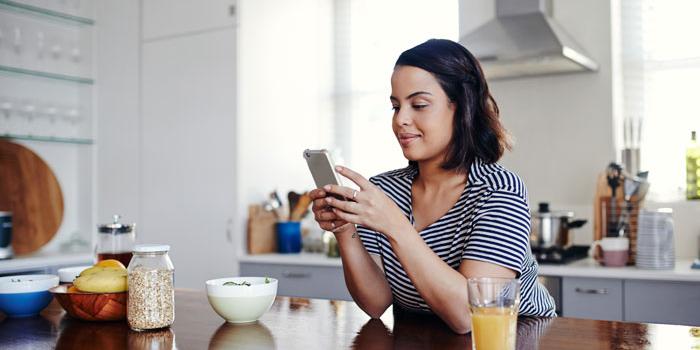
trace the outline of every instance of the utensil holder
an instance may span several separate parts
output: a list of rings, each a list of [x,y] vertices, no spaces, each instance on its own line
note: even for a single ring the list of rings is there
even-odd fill
[[[617,237],[619,231],[621,218],[625,218],[625,213],[628,204],[621,198],[615,197],[614,208],[611,204],[611,197],[607,196],[599,197],[598,207],[599,211],[595,218],[600,221],[595,224],[594,239],[596,241],[608,236],[612,233],[612,236]],[[626,218],[625,231],[625,235],[629,240],[629,254],[628,265],[634,265],[636,260],[638,223],[640,204],[638,200],[633,197],[630,203],[628,216]],[[599,254],[603,252],[596,252]]]

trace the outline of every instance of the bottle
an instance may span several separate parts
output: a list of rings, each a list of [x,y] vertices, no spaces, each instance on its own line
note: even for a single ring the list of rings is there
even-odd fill
[[[175,314],[174,289],[174,267],[168,255],[169,245],[142,244],[134,246],[133,255],[128,268],[128,278],[127,321],[132,330],[139,331],[169,327],[174,322]]]
[[[686,198],[689,200],[700,200],[700,145],[697,141],[696,136],[696,131],[691,131],[691,141],[686,150],[686,167],[687,173],[686,182]]]
[[[131,260],[132,256],[132,250],[136,240],[135,235],[135,224],[123,224],[119,222],[121,216],[117,215],[113,215],[113,222],[109,224],[98,225],[98,235],[97,244],[95,248],[97,257],[97,261],[112,259],[118,260],[127,267]]]

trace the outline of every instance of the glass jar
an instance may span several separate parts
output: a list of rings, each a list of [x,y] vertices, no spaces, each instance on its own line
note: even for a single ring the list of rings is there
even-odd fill
[[[174,321],[175,306],[174,301],[174,267],[168,255],[169,245],[144,244],[135,246],[133,250],[133,255],[128,268],[128,284],[129,288],[127,306],[127,318],[130,328],[137,331],[162,328],[170,326]]]
[[[135,234],[135,224],[122,224],[119,222],[120,216],[114,214],[112,223],[108,224],[98,225],[98,235],[97,244],[95,248],[98,261],[110,259],[116,259],[127,267],[132,257],[132,250],[136,241]]]

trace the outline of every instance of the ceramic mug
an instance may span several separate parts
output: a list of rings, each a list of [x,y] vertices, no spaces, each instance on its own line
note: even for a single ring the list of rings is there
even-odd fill
[[[625,237],[607,237],[593,242],[592,249],[595,252],[598,245],[602,251],[602,257],[598,256],[594,256],[593,258],[605,266],[614,267],[619,267],[624,266],[627,264],[629,256],[629,239]]]

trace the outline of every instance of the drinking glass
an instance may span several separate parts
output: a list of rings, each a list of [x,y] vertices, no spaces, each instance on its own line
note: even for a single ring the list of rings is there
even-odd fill
[[[515,350],[517,319],[520,299],[520,283],[518,279],[498,278],[469,278],[467,282],[468,286],[469,307],[471,312],[472,328],[472,348],[478,350]]]

